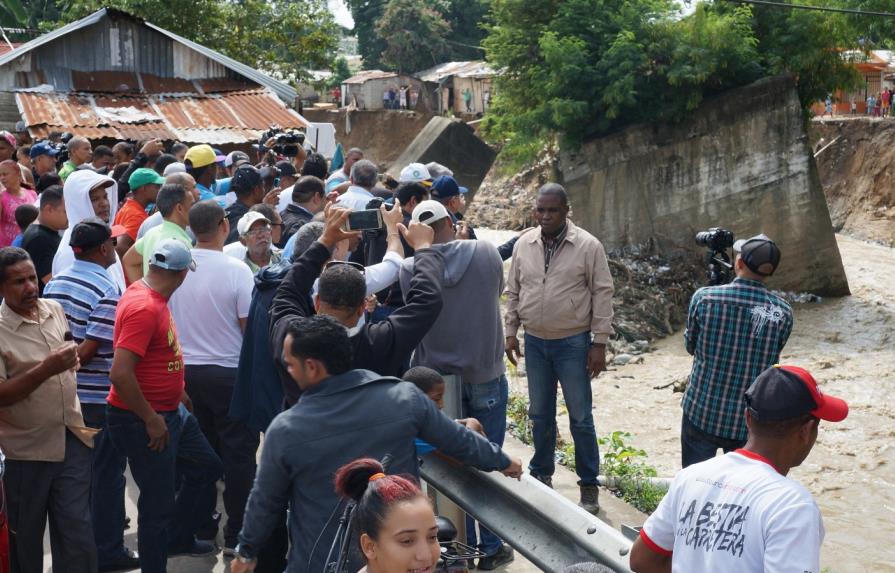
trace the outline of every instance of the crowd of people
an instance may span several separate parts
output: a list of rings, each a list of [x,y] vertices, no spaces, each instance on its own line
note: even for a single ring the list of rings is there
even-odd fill
[[[444,165],[412,163],[391,180],[356,147],[330,161],[308,149],[293,157],[272,157],[270,141],[260,146],[254,161],[242,150],[224,154],[207,145],[120,142],[108,149],[76,136],[65,143],[66,161],[56,161],[63,146],[54,141],[38,141],[23,151],[12,134],[0,135],[0,334],[0,447],[4,453],[11,571],[42,573],[44,529],[49,519],[54,571],[90,572],[135,569],[164,573],[169,556],[225,553],[233,572],[321,572],[336,561],[374,573],[433,570],[439,554],[434,512],[419,486],[420,459],[434,452],[481,470],[521,478],[523,462],[503,451],[508,395],[506,364],[525,358],[534,449],[527,473],[552,488],[557,432],[557,387],[561,387],[574,444],[581,508],[599,514],[599,467],[591,383],[606,367],[606,344],[613,335],[613,278],[601,241],[571,221],[569,199],[562,186],[550,182],[539,189],[531,215],[536,225],[498,246],[478,238],[463,216],[467,191]],[[821,420],[839,421],[848,413],[843,401],[821,394],[809,372],[775,365],[793,327],[792,309],[764,285],[782,259],[775,242],[762,235],[735,244],[737,278],[729,285],[701,289],[692,298],[685,339],[695,361],[682,408],[682,471],[634,545],[630,563],[636,571],[763,571],[773,563],[798,563],[799,570],[816,572],[823,531],[819,511],[807,491],[784,475],[808,456]],[[514,560],[513,548],[486,527],[468,517],[465,541],[483,555],[468,567],[491,571]],[[125,472],[128,468],[139,491],[136,550],[126,547]],[[354,540],[345,551],[338,541],[345,507],[353,507]],[[459,420],[442,413],[445,391],[456,388],[461,404]],[[359,211],[372,212],[381,223],[358,230],[352,222]],[[218,511],[218,482],[223,482],[222,512]]]

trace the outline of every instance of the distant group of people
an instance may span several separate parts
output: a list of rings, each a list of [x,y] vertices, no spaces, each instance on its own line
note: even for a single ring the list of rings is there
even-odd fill
[[[15,200],[35,207],[36,218],[21,230],[20,247],[0,247],[0,334],[0,446],[5,456],[12,571],[42,572],[43,534],[48,518],[54,566],[84,573],[138,568],[147,573],[165,572],[168,556],[213,554],[221,545],[234,573],[323,571],[339,553],[337,534],[346,503],[354,502],[354,540],[345,558],[351,569],[379,573],[432,570],[439,557],[433,510],[418,488],[420,458],[434,451],[480,469],[520,478],[523,462],[503,452],[508,394],[506,364],[525,359],[534,449],[527,471],[547,488],[554,485],[558,387],[562,389],[573,438],[581,508],[599,513],[599,459],[590,382],[606,368],[606,346],[613,333],[613,279],[602,243],[570,219],[571,204],[563,186],[550,182],[539,188],[531,215],[536,225],[498,246],[480,239],[464,216],[467,192],[445,165],[411,163],[389,178],[356,147],[331,162],[310,150],[293,157],[271,157],[267,141],[253,160],[242,150],[224,154],[207,145],[163,145],[158,141],[116,144],[100,165],[88,140],[70,138],[65,163],[53,161],[61,147],[53,141],[33,143],[29,151],[37,187],[27,188],[14,141],[0,133],[0,222]],[[839,421],[848,413],[844,401],[822,394],[809,372],[776,363],[794,324],[790,307],[765,286],[782,258],[774,241],[761,235],[735,244],[737,278],[729,285],[700,289],[691,300],[685,339],[695,361],[682,406],[682,471],[635,544],[630,562],[636,571],[763,570],[756,564],[791,563],[815,572],[823,525],[811,495],[784,475],[804,460],[814,443],[819,419]],[[484,555],[470,566],[491,571],[514,560],[514,552],[501,538],[469,517],[465,541]],[[124,472],[127,467],[140,491],[137,520],[138,553],[125,546]],[[460,394],[461,416],[454,420],[441,411],[448,388]],[[353,216],[362,211],[382,224],[352,228]],[[219,481],[225,518],[217,511]]]
[[[384,109],[398,110],[399,109],[413,109],[416,107],[419,91],[414,89],[409,85],[402,85],[398,87],[390,86],[383,90],[382,100]]]

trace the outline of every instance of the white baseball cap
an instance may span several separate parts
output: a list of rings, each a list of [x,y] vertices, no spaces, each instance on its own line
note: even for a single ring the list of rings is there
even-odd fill
[[[398,179],[399,183],[409,183],[427,181],[432,179],[428,169],[422,163],[411,163],[401,170],[400,174]]]
[[[432,200],[425,200],[418,204],[414,209],[411,217],[412,221],[429,225],[441,219],[450,217],[445,207],[440,202]]]
[[[264,215],[259,212],[254,211],[250,211],[240,218],[237,224],[237,230],[239,235],[242,236],[248,233],[254,223],[261,220],[265,221],[269,224],[270,222]]]
[[[186,173],[186,167],[184,163],[175,162],[166,166],[162,175],[166,177],[175,173]]]

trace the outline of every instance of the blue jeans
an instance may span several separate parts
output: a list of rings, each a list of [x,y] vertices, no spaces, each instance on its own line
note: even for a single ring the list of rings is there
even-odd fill
[[[92,453],[93,470],[91,483],[90,502],[93,531],[97,549],[98,564],[100,568],[119,562],[128,555],[124,546],[125,502],[125,491],[126,481],[124,475],[127,461],[124,453],[114,446],[108,435],[105,404],[82,403],[82,413],[86,426],[101,430],[95,437]]]
[[[599,455],[592,410],[592,397],[590,379],[587,370],[587,359],[590,348],[590,336],[587,332],[565,338],[552,340],[541,339],[526,333],[524,338],[529,397],[529,416],[532,424],[535,453],[529,464],[529,473],[541,477],[553,476],[555,468],[555,447],[557,434],[556,417],[557,382],[561,385],[570,420],[570,428],[575,448],[575,463],[580,485],[596,485],[599,466]]]
[[[464,417],[477,419],[482,425],[488,439],[499,446],[503,446],[506,430],[506,414],[508,399],[508,382],[506,376],[502,375],[498,378],[481,384],[462,383],[462,411]],[[502,544],[501,539],[479,523],[480,543],[476,535],[476,522],[467,514],[466,521],[466,528],[467,544],[474,547],[478,546],[481,551],[490,556],[498,552]]]
[[[720,437],[707,433],[693,425],[686,414],[682,414],[681,433],[682,467],[686,468],[690,465],[714,458],[719,448],[726,453],[745,446],[745,441],[736,440]]]
[[[138,501],[138,544],[142,573],[165,573],[169,550],[175,552],[192,546],[196,530],[207,516],[199,510],[202,489],[222,476],[222,463],[204,437],[195,418],[181,405],[177,411],[158,412],[165,418],[169,433],[169,444],[160,452],[155,452],[146,447],[149,441],[144,422],[132,412],[109,406],[107,416],[109,434],[115,446],[126,454],[133,477],[140,490]],[[175,490],[176,476],[180,478],[179,492]]]

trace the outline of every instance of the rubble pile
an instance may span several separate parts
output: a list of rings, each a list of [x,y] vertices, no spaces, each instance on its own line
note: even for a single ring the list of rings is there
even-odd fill
[[[672,334],[684,326],[689,300],[693,292],[704,284],[704,271],[698,258],[685,251],[676,252],[669,255],[659,254],[653,242],[643,246],[631,247],[609,253],[609,261],[615,284],[613,325],[616,333],[615,340],[610,341],[609,349],[616,364],[633,363],[638,355],[648,350],[648,342]]]
[[[532,226],[531,213],[538,188],[547,182],[558,181],[558,148],[546,147],[535,162],[512,174],[506,174],[507,166],[501,164],[499,160],[492,168],[482,183],[467,211],[467,218],[472,221],[474,226],[505,230],[521,230]]]

